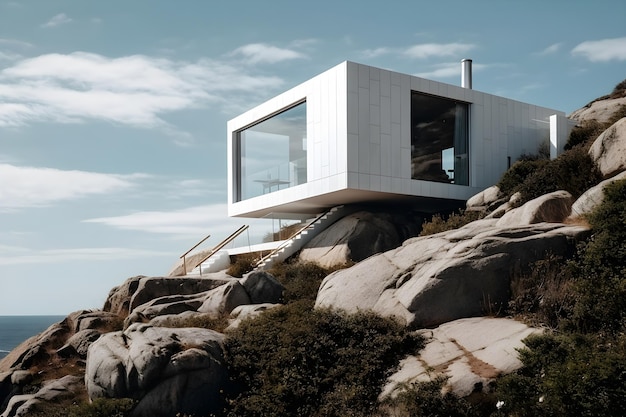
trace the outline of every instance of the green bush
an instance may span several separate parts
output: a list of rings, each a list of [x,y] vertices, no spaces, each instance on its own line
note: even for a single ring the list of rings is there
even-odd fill
[[[283,301],[287,303],[304,300],[315,301],[319,287],[323,279],[338,268],[325,268],[310,262],[280,263],[273,266],[268,272],[274,276],[285,288],[283,295]]]
[[[515,193],[531,174],[547,165],[550,161],[543,159],[527,159],[516,161],[503,175],[497,184],[503,194],[510,196]]]
[[[442,376],[431,381],[414,383],[400,393],[394,398],[388,398],[381,405],[381,415],[392,417],[432,417],[436,416],[457,417],[471,417],[481,415],[479,411],[466,400],[458,397],[449,392],[442,392],[442,388],[447,379]]]
[[[609,343],[596,336],[567,335],[557,336],[546,335],[531,337],[525,341],[527,348],[520,351],[520,358],[525,366],[517,373],[509,375],[499,380],[496,392],[497,398],[500,402],[502,415],[522,417],[547,416],[626,416],[626,341],[624,336]]]
[[[28,415],[32,417],[129,417],[136,403],[135,400],[124,398],[119,399],[107,398],[99,398],[90,403],[85,401],[68,405],[52,403],[38,403]]]
[[[257,262],[259,257],[255,254],[251,253],[252,254],[237,255],[234,262],[232,262],[230,266],[226,272],[229,276],[240,278],[245,274],[253,270]]]
[[[585,150],[589,148],[593,142],[608,126],[595,120],[587,120],[579,125],[575,126],[571,131],[567,142],[564,147],[565,150],[569,150],[581,145]]]
[[[525,271],[516,271],[511,278],[511,296],[508,306],[507,313],[528,322],[533,325],[545,325],[551,328],[557,328],[563,320],[570,319],[574,306],[575,294],[573,280],[568,268],[564,268],[565,260],[561,257],[548,254],[544,259],[537,261]]]
[[[502,193],[509,196],[519,191],[522,195],[521,204],[545,194],[559,190],[569,191],[575,199],[588,189],[601,181],[602,177],[597,167],[585,149],[577,147],[562,154],[554,160],[538,159],[529,159],[517,161],[511,168],[504,173],[498,184]]]
[[[462,210],[457,213],[451,213],[450,215],[434,214],[430,221],[424,222],[419,236],[426,236],[442,232],[459,228],[478,219],[482,218],[483,214],[477,211]]]
[[[605,188],[605,197],[603,203],[587,218],[593,230],[593,236],[589,241],[581,245],[578,258],[572,263],[577,278],[576,289],[578,295],[574,309],[573,325],[577,331],[598,331],[621,332],[626,331],[626,180],[614,182]]]
[[[354,416],[369,415],[377,406],[377,398],[388,374],[408,352],[415,352],[422,347],[422,340],[391,319],[382,318],[371,313],[360,313],[352,315],[328,310],[313,310],[310,302],[295,302],[284,306],[270,310],[258,317],[244,322],[230,335],[225,344],[226,356],[233,382],[239,387],[238,394],[231,401],[230,416]]]
[[[522,195],[522,202],[526,202],[545,194],[560,190],[568,191],[574,198],[578,198],[584,192],[601,181],[602,177],[597,167],[591,158],[585,150],[579,147],[566,152],[555,159],[550,161],[529,175],[519,187],[516,191],[520,191]]]

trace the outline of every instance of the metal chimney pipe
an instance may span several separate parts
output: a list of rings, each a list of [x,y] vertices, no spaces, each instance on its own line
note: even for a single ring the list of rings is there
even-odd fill
[[[461,87],[465,88],[472,89],[472,59],[463,59],[461,62],[462,66],[461,81]]]

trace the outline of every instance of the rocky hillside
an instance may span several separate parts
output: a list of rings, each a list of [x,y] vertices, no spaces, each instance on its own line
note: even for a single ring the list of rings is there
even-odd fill
[[[0,416],[257,416],[280,415],[317,416],[410,416],[433,415],[474,416],[595,415],[618,416],[626,413],[626,104],[625,81],[610,94],[573,113],[577,122],[565,154],[553,161],[529,154],[513,165],[498,184],[471,198],[462,212],[437,216],[424,223],[421,213],[394,214],[359,210],[324,232],[294,259],[269,271],[234,275],[242,261],[225,271],[202,277],[133,277],[111,291],[102,310],[74,312],[39,335],[24,342],[0,362]]]

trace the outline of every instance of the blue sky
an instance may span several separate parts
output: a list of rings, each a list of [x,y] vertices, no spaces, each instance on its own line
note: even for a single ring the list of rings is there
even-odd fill
[[[181,253],[209,232],[212,236],[206,246],[216,243],[242,224],[252,224],[251,240],[264,235],[272,224],[226,217],[226,122],[241,112],[345,60],[349,60],[459,85],[461,58],[474,60],[474,89],[569,112],[606,93],[626,77],[626,2],[620,0],[591,2],[557,1],[335,1],[175,1],[0,0],[0,314],[64,314],[83,308],[100,308],[110,289],[132,275],[165,275]]]

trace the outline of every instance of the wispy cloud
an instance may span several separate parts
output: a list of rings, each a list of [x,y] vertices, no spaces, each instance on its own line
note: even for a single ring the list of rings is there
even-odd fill
[[[419,77],[426,78],[440,79],[444,78],[461,77],[461,67],[460,62],[448,62],[446,63],[436,64],[431,66],[431,70],[414,74]],[[474,63],[472,66],[473,71],[481,71],[488,67],[486,64],[478,64]]]
[[[0,38],[0,45],[2,46],[13,47],[26,48],[30,48],[33,46],[31,43],[14,39],[2,38]]]
[[[97,218],[83,220],[83,222],[103,224],[117,229],[160,234],[168,234],[177,237],[188,237],[193,239],[200,238],[203,232],[211,234],[212,239],[222,240],[243,224],[256,225],[255,230],[251,231],[257,241],[267,232],[270,224],[267,219],[240,219],[227,217],[227,204],[210,204],[166,211],[142,211],[120,216]]]
[[[561,48],[563,44],[561,43],[555,43],[550,45],[541,51],[537,52],[536,55],[542,56],[551,55],[559,51]]]
[[[0,61],[16,61],[24,57],[20,53],[24,50],[32,47],[32,44],[14,39],[0,38]]]
[[[306,55],[293,49],[281,48],[271,45],[263,43],[255,43],[242,46],[232,52],[232,56],[241,56],[249,64],[272,64],[290,60],[307,58]]]
[[[104,224],[118,229],[138,231],[163,234],[186,234],[197,235],[199,230],[207,230],[212,226],[217,224],[221,228],[224,221],[227,216],[227,209],[225,204],[215,204],[198,206],[176,210],[164,211],[143,211],[121,216],[97,218],[84,220],[84,222]]]
[[[84,248],[51,249],[47,250],[33,250],[25,248],[18,248],[6,246],[0,246],[0,265],[44,264],[59,263],[74,261],[105,261],[170,256],[174,255],[169,252],[150,250],[132,248],[114,247]]]
[[[134,187],[139,179],[146,178],[146,174],[117,175],[73,170],[62,170],[49,168],[27,167],[13,165],[0,162],[0,210],[12,210],[29,207],[40,207],[63,201],[71,200],[84,197],[89,195],[114,193]]]
[[[571,51],[572,55],[579,56],[587,59],[592,62],[603,62],[615,60],[618,61],[626,61],[626,37],[619,38],[614,38],[583,42],[579,44]]]
[[[423,59],[434,57],[453,57],[468,52],[476,47],[474,44],[464,43],[426,43],[424,44],[420,44],[414,45],[404,50],[404,54],[410,58]]]
[[[282,79],[274,76],[260,76],[234,65],[218,61],[203,59],[193,62],[177,61],[140,55],[112,58],[90,53],[77,52],[69,54],[48,54],[20,61],[0,72],[0,127],[16,127],[43,121],[62,123],[78,123],[95,119],[144,128],[159,128],[167,133],[179,130],[165,121],[163,117],[167,113],[214,104],[232,105],[233,93],[245,93],[248,100],[256,94],[261,94],[282,84]]]
[[[19,59],[23,57],[19,54],[14,53],[10,52],[6,52],[0,51],[0,61],[14,61]]]
[[[375,58],[393,53],[398,51],[392,48],[386,47],[379,47],[377,48],[371,49],[367,49],[361,52],[362,56],[366,58]]]
[[[53,17],[45,23],[40,26],[43,28],[51,28],[55,27],[72,22],[72,19],[69,17],[64,13],[59,13]]]

